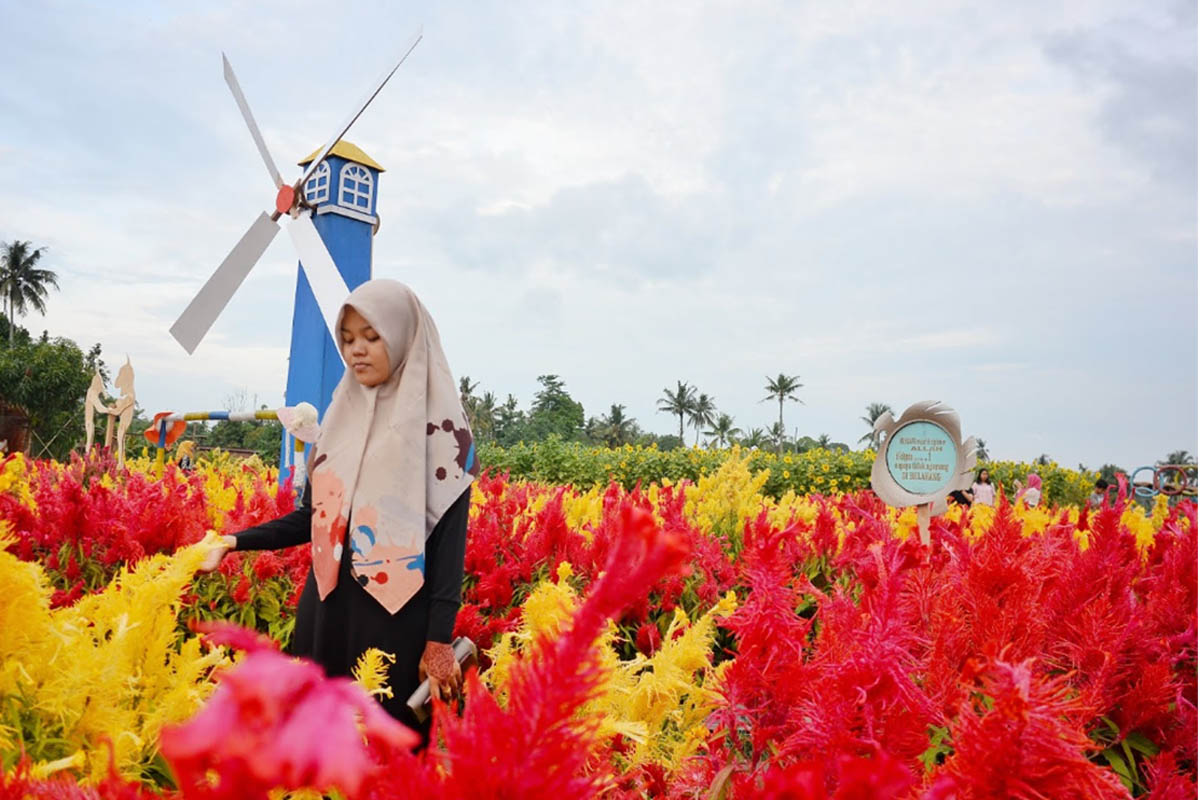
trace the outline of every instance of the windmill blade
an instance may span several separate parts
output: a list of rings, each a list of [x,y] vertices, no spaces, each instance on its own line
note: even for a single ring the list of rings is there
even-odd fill
[[[313,293],[330,334],[335,344],[339,341],[336,329],[338,316],[349,290],[313,223],[309,212],[303,212],[289,222],[287,229],[292,240]]]
[[[231,91],[271,177],[277,189],[284,184],[277,168],[271,157],[239,84],[233,69],[226,56],[222,53],[223,68],[225,80]]]
[[[331,149],[336,145],[392,76],[404,62],[423,37],[419,32],[412,43],[407,49],[396,64],[382,78],[374,89],[366,97],[341,128],[327,143],[310,163],[299,180],[294,184],[294,188],[299,189],[320,164]]]
[[[190,355],[197,346],[279,230],[279,225],[263,212],[236,244],[170,329],[171,333]]]

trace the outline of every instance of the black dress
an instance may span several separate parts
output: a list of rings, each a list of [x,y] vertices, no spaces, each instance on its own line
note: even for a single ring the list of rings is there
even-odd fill
[[[360,655],[372,646],[397,657],[389,672],[389,683],[394,697],[379,699],[389,714],[414,728],[420,728],[405,702],[419,684],[418,669],[426,641],[450,643],[461,598],[466,534],[470,502],[469,486],[444,514],[425,543],[425,582],[415,595],[393,616],[354,579],[350,560],[351,548],[344,547],[336,588],[322,601],[319,597],[314,574],[311,567],[297,608],[295,629],[287,652],[308,658],[321,665],[329,676],[349,676]],[[307,484],[298,509],[287,515],[236,534],[238,550],[275,550],[311,542],[311,489]]]

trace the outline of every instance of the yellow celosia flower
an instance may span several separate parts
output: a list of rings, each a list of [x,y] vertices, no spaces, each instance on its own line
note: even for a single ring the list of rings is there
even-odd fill
[[[736,608],[736,599],[732,591],[692,625],[681,609],[677,609],[658,652],[649,659],[639,654],[631,661],[620,661],[613,646],[617,628],[612,625],[596,644],[600,667],[606,676],[603,694],[583,709],[585,714],[601,713],[597,742],[621,734],[636,745],[626,757],[626,767],[651,761],[672,769],[705,739],[699,733],[716,700],[710,687],[715,678],[709,659],[716,633],[716,619],[730,615]],[[533,589],[522,608],[522,623],[516,631],[504,634],[488,653],[493,665],[480,676],[502,704],[507,701],[505,687],[512,667],[539,634],[557,635],[580,601],[565,579],[571,575],[568,565],[559,565],[559,582],[542,581]]]
[[[373,696],[390,698],[394,697],[392,688],[388,684],[387,680],[389,665],[395,663],[394,655],[375,648],[367,648],[360,657],[352,671],[353,678],[367,693]]]
[[[83,753],[80,771],[92,780],[107,774],[110,754],[102,740],[111,741],[116,769],[125,777],[138,777],[155,756],[158,734],[163,725],[188,718],[212,690],[211,670],[230,662],[219,648],[203,653],[199,637],[180,637],[177,618],[180,595],[218,540],[214,535],[169,557],[158,555],[142,560],[132,571],[122,570],[103,592],[84,597],[71,607],[49,609],[50,586],[40,566],[22,562],[4,549],[12,539],[0,529],[0,631],[0,697],[0,721],[12,746],[23,747],[33,760],[52,770]]]
[[[735,445],[729,456],[716,472],[701,477],[697,483],[686,488],[685,514],[703,529],[724,534],[734,539],[739,538],[746,521],[755,517],[763,510],[764,502],[761,491],[769,476],[769,472],[764,470],[752,476],[749,466],[750,454],[743,456],[739,447]]]

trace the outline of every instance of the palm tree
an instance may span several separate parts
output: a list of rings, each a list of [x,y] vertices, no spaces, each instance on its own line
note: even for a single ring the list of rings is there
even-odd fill
[[[781,422],[773,423],[767,434],[770,440],[775,444],[777,452],[781,454],[787,439],[786,430]]]
[[[683,442],[684,430],[684,417],[690,413],[695,403],[695,388],[685,382],[677,381],[677,388],[674,392],[668,388],[664,388],[663,397],[658,400],[657,410],[669,413],[679,417],[679,432],[681,447]]]
[[[816,440],[816,446],[827,450],[832,443],[831,437],[827,434],[822,433]]]
[[[976,438],[976,457],[977,461],[981,462],[989,460],[989,455],[986,446],[986,442],[981,438]]]
[[[761,448],[769,442],[769,438],[766,432],[761,428],[756,427],[750,430],[740,441],[741,446],[754,449]]]
[[[799,376],[790,376],[780,373],[777,378],[773,379],[768,376],[765,388],[768,394],[761,402],[773,399],[777,400],[779,404],[779,417],[778,424],[781,431],[785,431],[783,424],[783,402],[787,400],[803,403],[794,393],[804,386],[798,381]],[[782,442],[785,435],[781,434],[776,440],[779,453],[782,453]]]
[[[1052,459],[1048,454],[1042,453],[1036,458],[1034,463],[1041,466],[1047,466],[1051,463]]]
[[[469,376],[463,375],[459,379],[460,401],[463,409],[467,416],[470,427],[474,430],[477,399],[473,393],[479,384],[478,381],[472,382]]]
[[[1174,451],[1168,454],[1165,460],[1158,462],[1158,464],[1186,465],[1195,463],[1196,459],[1186,450]]]
[[[12,346],[15,327],[15,317],[17,313],[24,315],[29,307],[45,314],[45,300],[48,294],[47,286],[58,288],[57,277],[53,271],[36,267],[47,248],[32,248],[30,242],[14,241],[6,244],[0,244],[0,296],[3,300],[9,328],[9,345]]]
[[[713,424],[716,411],[714,399],[705,393],[701,393],[696,399],[692,409],[689,413],[689,422],[696,430],[696,444],[698,445],[701,427]]]
[[[733,418],[729,414],[721,413],[711,425],[710,429],[705,431],[705,436],[709,438],[709,444],[715,444],[719,447],[728,447],[741,432],[739,428],[735,427]]]
[[[473,436],[479,440],[493,439],[496,423],[496,417],[498,409],[497,398],[493,392],[488,391],[481,397],[474,400],[474,415],[471,421]]]
[[[893,413],[890,406],[884,403],[872,402],[866,408],[866,415],[859,418],[868,425],[868,433],[863,435],[858,441],[860,443],[869,442],[876,447],[876,434],[874,429],[877,421],[884,413]]]
[[[601,418],[601,425],[600,434],[608,447],[619,447],[626,443],[632,436],[636,420],[625,415],[625,406],[621,404],[612,404],[609,414]]]

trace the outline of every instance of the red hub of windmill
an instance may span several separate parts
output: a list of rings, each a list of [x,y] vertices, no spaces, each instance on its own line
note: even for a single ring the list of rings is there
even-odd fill
[[[295,201],[295,189],[286,183],[280,186],[276,199],[275,206],[280,215],[285,215],[289,213],[293,206]]]

